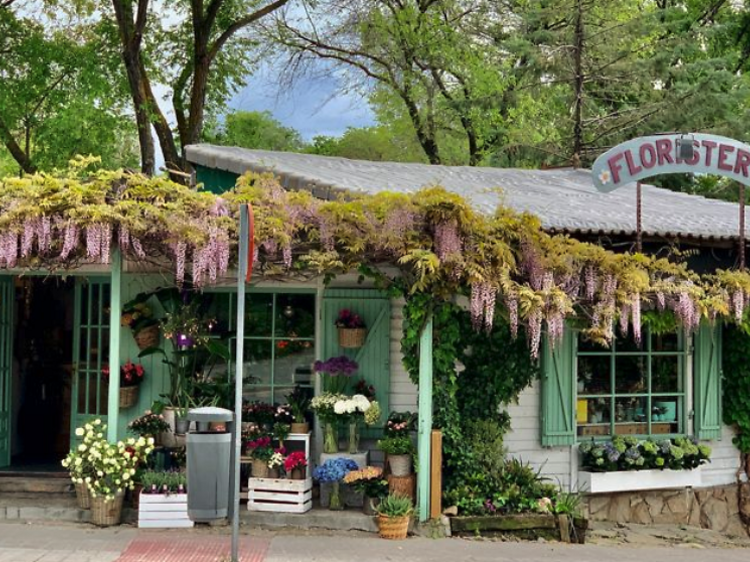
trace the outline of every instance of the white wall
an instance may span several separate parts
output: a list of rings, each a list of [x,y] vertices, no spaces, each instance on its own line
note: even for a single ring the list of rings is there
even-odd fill
[[[418,403],[418,387],[412,383],[402,361],[401,346],[404,298],[391,300],[390,356],[391,386],[390,393],[390,410],[395,411],[409,411],[416,412]]]

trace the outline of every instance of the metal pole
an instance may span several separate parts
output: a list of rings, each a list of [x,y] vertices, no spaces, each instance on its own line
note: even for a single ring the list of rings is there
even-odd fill
[[[110,353],[108,365],[110,373],[119,373],[120,365],[120,351],[121,323],[120,317],[122,308],[122,254],[117,246],[112,253],[111,266],[111,278],[109,328],[109,345]],[[118,440],[119,414],[119,376],[109,376],[108,397],[108,416],[107,439],[114,444]]]
[[[746,265],[745,252],[745,185],[740,182],[739,201],[740,212],[739,217],[739,253],[740,269],[744,270]]]
[[[641,253],[642,251],[642,192],[641,181],[637,182],[636,209],[636,252]]]
[[[232,452],[232,469],[233,473],[232,492],[232,535],[231,562],[239,562],[239,515],[240,493],[240,479],[241,427],[244,354],[245,292],[246,273],[248,266],[248,249],[249,239],[248,206],[243,204],[240,209],[239,256],[237,283],[237,321],[236,350],[235,401],[235,420],[232,426],[233,447]]]

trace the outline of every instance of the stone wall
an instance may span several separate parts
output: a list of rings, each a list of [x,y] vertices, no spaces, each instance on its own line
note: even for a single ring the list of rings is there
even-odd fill
[[[740,490],[736,484],[732,485],[695,489],[640,491],[605,494],[591,494],[586,498],[584,510],[590,520],[642,524],[678,524],[710,529],[735,536],[747,536],[747,531],[741,520],[740,511],[744,514],[750,512],[750,494],[742,494],[743,502],[739,499]]]

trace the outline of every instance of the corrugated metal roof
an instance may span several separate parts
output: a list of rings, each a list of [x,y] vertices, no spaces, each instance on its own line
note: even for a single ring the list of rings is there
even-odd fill
[[[249,170],[275,172],[287,187],[312,189],[315,194],[324,197],[335,197],[341,190],[374,194],[384,191],[413,192],[425,186],[440,185],[469,199],[477,210],[492,213],[501,203],[519,212],[529,212],[540,218],[544,228],[557,231],[629,234],[636,231],[636,185],[626,186],[611,193],[600,193],[593,186],[589,169],[534,170],[457,166],[436,166],[412,163],[374,162],[313,155],[204,145],[186,146],[187,159],[195,164],[241,174]],[[643,185],[642,192],[643,207],[642,220],[644,236],[682,236],[702,238],[737,238],[739,207],[735,204]]]

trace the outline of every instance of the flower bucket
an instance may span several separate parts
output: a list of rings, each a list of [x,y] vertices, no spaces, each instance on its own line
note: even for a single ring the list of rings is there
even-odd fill
[[[133,335],[138,348],[142,351],[149,348],[158,346],[160,339],[160,331],[158,325],[153,325],[142,329]]]
[[[120,524],[122,515],[123,498],[124,496],[122,492],[118,492],[111,500],[102,495],[98,495],[91,498],[91,521],[94,525],[101,526],[112,526]]]
[[[257,478],[269,478],[269,468],[266,462],[261,460],[253,459],[252,462],[252,477]]]
[[[338,451],[338,428],[336,424],[332,423],[326,423],[323,428],[324,436],[323,451],[328,454],[337,453]]]
[[[367,330],[366,328],[338,328],[338,332],[339,346],[343,348],[361,348],[366,340]]]
[[[412,459],[411,455],[405,454],[407,455],[389,455],[388,458],[391,474],[395,476],[408,476],[411,472]]]
[[[408,516],[396,517],[389,517],[385,515],[378,515],[377,520],[378,520],[379,536],[384,539],[397,540],[405,539],[407,536],[410,517]]]
[[[297,422],[291,424],[291,428],[290,433],[293,434],[307,434],[309,431],[309,425],[307,422],[301,423],[295,423]]]
[[[340,482],[333,482],[331,486],[330,498],[329,503],[329,510],[334,511],[340,511],[344,509],[344,504],[341,492]]]
[[[138,396],[139,386],[129,386],[127,387],[121,387],[119,390],[119,409],[125,409],[130,408],[136,405],[138,401]]]
[[[77,482],[74,484],[76,496],[77,504],[79,508],[84,509],[91,509],[91,499],[86,482],[80,483]]]
[[[363,514],[370,516],[374,516],[378,514],[375,509],[380,502],[380,498],[371,498],[366,495],[363,499]]]

